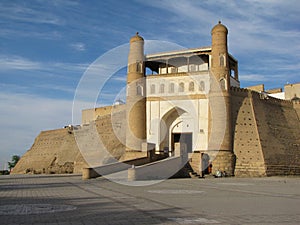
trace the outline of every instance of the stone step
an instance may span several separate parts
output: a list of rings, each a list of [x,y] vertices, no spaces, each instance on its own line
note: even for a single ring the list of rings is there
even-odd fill
[[[200,178],[202,177],[198,174],[192,171],[191,172],[190,170],[189,175],[192,179],[198,178]]]

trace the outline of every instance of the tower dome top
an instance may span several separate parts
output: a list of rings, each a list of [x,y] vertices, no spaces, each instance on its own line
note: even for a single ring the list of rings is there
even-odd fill
[[[228,33],[228,30],[226,26],[221,23],[221,21],[219,21],[218,24],[213,27],[211,33],[216,32],[223,32]]]
[[[130,43],[138,41],[144,41],[144,39],[140,36],[138,32],[136,32],[136,35],[132,37],[131,36]]]

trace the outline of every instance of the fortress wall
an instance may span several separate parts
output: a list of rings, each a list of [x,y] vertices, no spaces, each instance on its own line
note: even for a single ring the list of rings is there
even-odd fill
[[[104,149],[103,145],[99,140],[99,135],[96,129],[95,122],[91,122],[90,124],[79,127],[77,128],[79,129],[74,130],[74,135],[79,149],[81,153],[82,157],[87,163],[87,167],[101,165],[101,159],[102,159],[107,155],[103,155],[101,149]]]
[[[231,93],[231,98],[232,106],[233,136],[234,144],[233,149],[236,157],[235,176],[252,176],[250,177],[264,176],[266,175],[264,161],[259,135],[256,124],[250,92],[246,89],[232,88]]]
[[[38,135],[33,144],[31,148],[22,156],[20,160],[15,167],[13,171],[14,174],[33,173],[70,173],[74,172],[74,165],[75,159],[81,154],[78,150],[72,131],[68,128],[53,130],[43,131]],[[84,164],[84,162],[78,162],[78,164]]]
[[[108,162],[114,158],[119,159],[124,152],[124,147],[119,139],[125,141],[125,111],[118,111],[113,114],[113,123],[111,123],[112,119],[111,115],[99,116],[98,119],[87,125],[62,129],[43,131],[37,136],[30,150],[25,153],[17,164],[13,171],[14,174],[33,173],[81,173],[83,168],[91,166],[98,166],[102,164]],[[114,134],[118,132],[118,137]]]
[[[231,92],[232,96],[232,109],[234,144],[234,152],[236,156],[236,161],[235,176],[254,176],[296,174],[300,174],[300,163],[298,159],[300,158],[300,131],[299,110],[298,105],[290,101],[280,100],[249,90],[237,88],[232,88]]]
[[[78,145],[83,157],[88,164],[87,168],[88,167],[97,167],[109,163],[115,162],[120,159],[124,152],[125,148],[123,144],[121,144],[125,142],[125,111],[121,111],[110,114],[107,114],[102,116],[98,116],[96,120],[82,126],[77,130],[75,130],[75,134]]]
[[[117,110],[117,111],[112,110],[111,114],[100,117],[95,121],[96,123],[97,130],[104,145],[106,149],[108,149],[112,156],[117,159],[120,159],[123,154],[125,153],[126,131],[126,112],[125,110],[121,111]]]
[[[300,174],[300,161],[298,160],[300,157],[300,123],[298,115],[291,101],[279,100],[271,97],[267,98],[256,92],[252,92],[253,107],[255,116],[262,149],[265,161],[266,173],[268,176],[275,175]]]
[[[201,163],[201,153],[199,152],[194,152],[189,154],[189,159],[190,157],[189,163],[194,172],[198,173],[196,174],[201,174],[201,172],[202,172],[200,167]]]
[[[299,120],[300,118],[300,101],[295,102],[297,101],[295,101],[293,105],[296,112],[297,112],[298,118]]]
[[[117,105],[101,107],[89,109],[82,110],[82,124],[88,124],[93,121],[94,121],[100,116],[108,115],[112,113],[121,112],[119,111],[124,111],[126,106],[127,105],[123,104],[121,105]]]
[[[87,109],[82,110],[82,124],[89,124],[91,122],[96,120],[98,116],[102,116],[107,115],[111,113],[112,106],[106,106],[104,107],[103,107]]]
[[[265,88],[264,89],[264,84],[259,84],[261,85],[250,86],[245,89],[252,90],[258,92],[263,92]]]
[[[292,84],[287,84],[284,86],[285,92],[285,98],[287,99],[291,99],[295,97],[300,97],[300,83],[296,83]]]

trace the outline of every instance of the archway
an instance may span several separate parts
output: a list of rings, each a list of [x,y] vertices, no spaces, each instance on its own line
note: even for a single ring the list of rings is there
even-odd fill
[[[175,149],[175,143],[179,143],[186,144],[187,152],[188,153],[192,153],[193,139],[193,133],[191,132],[171,132],[171,152],[173,153]]]
[[[162,150],[170,156],[175,155],[175,143],[181,143],[186,145],[186,149],[189,154],[193,152],[194,125],[191,118],[189,113],[181,108],[175,107],[170,110],[162,117],[160,125],[160,150]]]
[[[170,134],[171,134],[172,125],[176,119],[177,120],[182,114],[186,113],[186,111],[178,107],[174,107],[166,113],[165,114],[162,118],[160,124],[160,150],[164,150],[164,152],[169,154],[170,156],[172,151],[171,138]]]
[[[190,120],[187,119],[189,114],[187,113],[188,112],[184,113],[179,117],[175,120],[173,122],[170,127],[169,134],[170,132],[170,147],[172,155],[179,155],[174,151],[176,151],[175,147],[175,143],[180,143],[181,146],[182,144],[187,147],[186,148],[186,153],[192,153],[193,151],[193,127]]]

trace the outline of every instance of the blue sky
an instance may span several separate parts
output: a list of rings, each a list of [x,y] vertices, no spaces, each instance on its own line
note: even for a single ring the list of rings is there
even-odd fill
[[[300,59],[300,3],[296,0],[283,1],[279,0],[253,0],[229,1],[225,0],[213,1],[204,0],[194,1],[172,0],[152,1],[132,0],[73,1],[61,0],[46,1],[36,0],[25,1],[1,0],[0,5],[0,116],[1,127],[0,132],[0,170],[13,154],[22,155],[30,148],[39,132],[43,130],[60,128],[72,122],[72,106],[75,90],[87,67],[100,56],[111,49],[128,42],[130,37],[138,31],[146,40],[159,40],[173,42],[188,48],[210,46],[210,30],[220,20],[229,28],[229,51],[239,62],[239,73],[242,87],[264,83],[267,88],[283,87],[287,82],[292,83],[299,82]],[[99,105],[111,104],[110,100],[113,95],[109,91],[119,91],[117,86],[125,82],[125,75],[120,74],[113,79],[115,86],[109,85]]]

